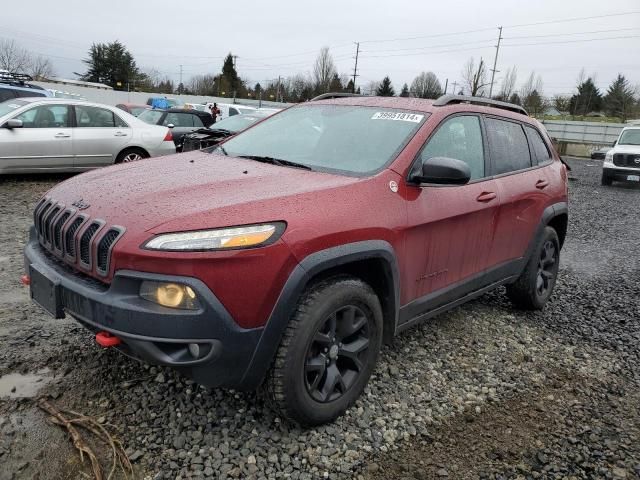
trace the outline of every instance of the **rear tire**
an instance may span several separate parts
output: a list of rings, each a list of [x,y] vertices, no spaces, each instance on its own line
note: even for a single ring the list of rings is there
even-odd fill
[[[604,173],[603,172],[601,179],[601,185],[606,186],[611,186],[612,184],[612,179]]]
[[[333,277],[315,285],[302,296],[283,336],[272,368],[265,383],[266,392],[271,405],[286,419],[304,426],[312,426],[330,422],[342,414],[356,401],[363,391],[376,364],[382,340],[383,317],[379,299],[369,285],[354,277]]]
[[[149,158],[149,154],[145,151],[139,148],[127,148],[118,154],[115,161],[116,164],[127,163],[147,158]]]
[[[507,286],[507,295],[516,307],[528,310],[541,310],[551,295],[556,282],[559,265],[560,244],[556,231],[551,227],[546,226],[544,230],[542,237],[535,249],[524,270],[516,282]]]

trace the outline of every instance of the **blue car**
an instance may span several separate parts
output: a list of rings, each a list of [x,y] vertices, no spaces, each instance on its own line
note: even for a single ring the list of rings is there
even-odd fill
[[[28,75],[12,73],[0,70],[0,103],[11,99],[23,97],[47,97],[52,96],[50,92],[39,86],[27,82],[33,79]]]

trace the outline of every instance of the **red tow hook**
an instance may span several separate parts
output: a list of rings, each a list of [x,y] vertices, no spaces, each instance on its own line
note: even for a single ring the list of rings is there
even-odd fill
[[[96,341],[101,347],[106,348],[117,346],[121,343],[121,339],[117,337],[106,331],[102,331],[96,334]]]
[[[20,277],[20,281],[23,285],[28,286],[29,286],[31,281],[30,276],[25,274]]]

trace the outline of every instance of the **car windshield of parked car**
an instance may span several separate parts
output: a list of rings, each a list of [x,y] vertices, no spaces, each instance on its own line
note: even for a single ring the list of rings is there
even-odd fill
[[[157,125],[159,121],[165,112],[157,110],[146,110],[140,114],[137,118],[149,124],[153,125]]]
[[[234,133],[241,131],[247,128],[251,125],[262,119],[262,117],[251,115],[236,115],[217,122],[208,127],[212,130],[217,130],[222,129],[227,130]]]
[[[619,145],[640,145],[640,129],[634,129],[632,130],[627,130],[622,133],[618,142]]]
[[[1,117],[29,103],[24,101],[19,100],[11,99],[0,103],[0,117]]]
[[[214,150],[232,156],[266,157],[301,164],[316,170],[360,175],[374,173],[384,167],[398,154],[427,118],[428,114],[378,107],[316,104],[294,107],[268,119],[225,142],[222,148]]]

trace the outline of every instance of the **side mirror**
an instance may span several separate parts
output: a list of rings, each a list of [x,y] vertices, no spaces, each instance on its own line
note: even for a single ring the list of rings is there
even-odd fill
[[[175,128],[175,125],[170,123],[170,124],[167,125],[168,128],[171,129]]]
[[[19,128],[23,128],[23,122],[22,120],[14,119],[9,119],[4,125],[6,128],[10,129]]]
[[[448,185],[463,185],[469,182],[471,175],[469,166],[464,161],[446,157],[434,157],[422,162],[421,169],[412,176],[411,180],[417,183],[424,183]]]
[[[617,140],[613,142],[611,146],[614,147],[616,146],[617,142]]]

